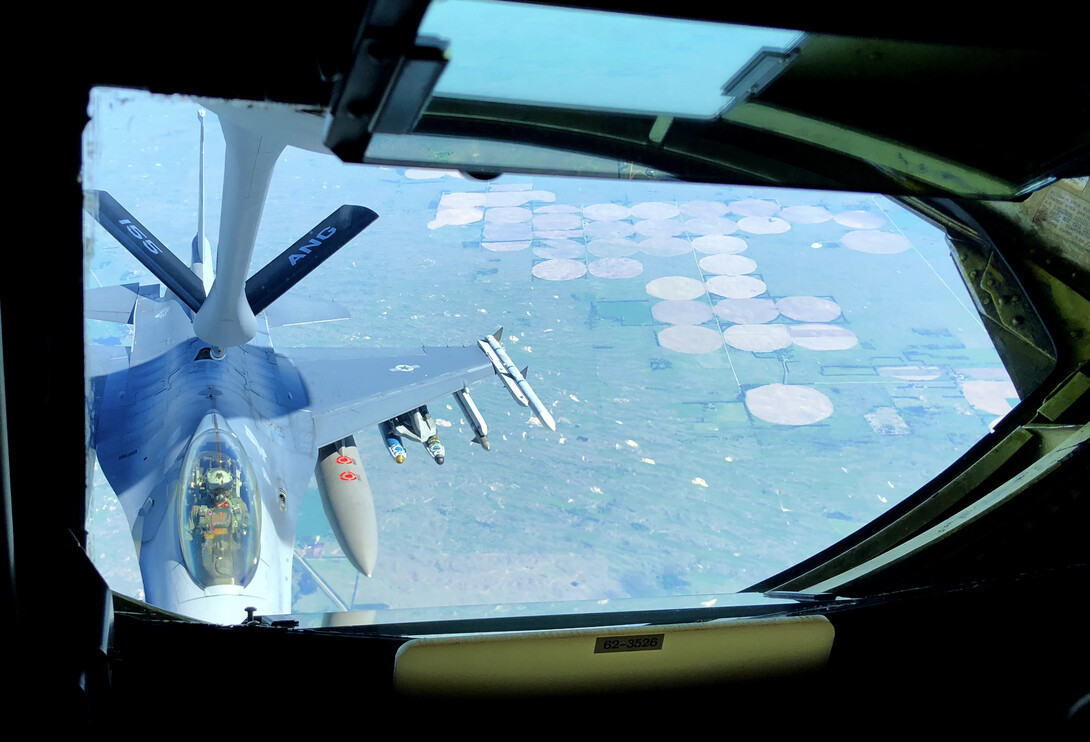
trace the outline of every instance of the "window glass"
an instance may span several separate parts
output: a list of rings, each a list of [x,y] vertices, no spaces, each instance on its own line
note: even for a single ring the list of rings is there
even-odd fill
[[[942,232],[884,197],[854,193],[814,192],[662,182],[511,175],[480,183],[449,171],[344,165],[332,157],[288,148],[281,157],[271,186],[251,271],[255,271],[343,203],[367,205],[381,216],[376,223],[292,290],[293,294],[338,302],[352,314],[349,320],[272,329],[271,342],[286,355],[293,346],[368,348],[472,344],[503,326],[502,343],[557,422],[549,431],[493,377],[470,387],[488,427],[491,451],[482,450],[457,402],[448,396],[427,403],[447,451],[444,466],[436,466],[421,445],[407,441],[407,463],[395,464],[376,428],[356,433],[356,443],[375,498],[380,551],[372,578],[359,577],[341,553],[313,482],[303,495],[294,544],[314,573],[296,566],[292,603],[298,612],[331,610],[330,590],[348,607],[496,606],[538,601],[609,601],[721,595],[747,587],[812,555],[885,512],[953,462],[1017,402],[1016,393],[957,274]],[[84,175],[87,186],[107,190],[186,262],[196,225],[198,162],[197,104],[187,99],[99,89],[92,99]],[[102,476],[96,473],[90,521],[92,555],[114,589],[141,595],[127,521]],[[87,287],[155,279],[98,227],[88,227]],[[216,241],[224,145],[215,116],[208,114],[208,236]],[[88,320],[88,346],[131,344],[131,325]]]
[[[798,31],[733,25],[481,0],[447,0],[431,3],[419,31],[448,41],[451,60],[435,88],[436,95],[547,104],[567,107],[644,112],[710,118],[730,102],[722,88],[762,50],[788,51],[802,35]]]
[[[463,170],[473,173],[498,173],[515,168],[510,163],[516,163],[519,172],[562,172],[569,175],[631,179],[662,179],[672,177],[656,169],[625,161],[533,145],[466,138],[417,135],[388,135],[378,134],[371,138],[365,157],[369,163],[425,162],[434,167]]]
[[[256,497],[252,467],[233,433],[223,427],[224,422],[211,412],[192,439],[182,468],[183,476],[178,497],[179,540],[185,564],[196,584],[206,588],[215,585],[247,585],[257,569],[260,547],[260,499]]]

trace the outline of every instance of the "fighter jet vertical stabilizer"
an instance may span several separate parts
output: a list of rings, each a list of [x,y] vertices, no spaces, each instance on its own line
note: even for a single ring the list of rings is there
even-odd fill
[[[197,231],[192,244],[192,253],[191,266],[194,273],[200,280],[207,295],[211,290],[214,279],[211,246],[205,232],[205,110],[201,108],[198,112],[198,119],[200,126],[199,168],[198,173],[198,222]]]

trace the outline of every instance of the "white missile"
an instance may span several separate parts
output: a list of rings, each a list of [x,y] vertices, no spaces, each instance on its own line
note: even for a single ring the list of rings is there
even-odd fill
[[[490,345],[484,339],[477,342],[482,350],[492,363],[498,376],[499,376],[516,402],[522,406],[529,407],[529,401],[519,388],[514,379],[508,373],[502,361]]]
[[[497,371],[508,387],[512,391],[512,380],[521,394],[517,396],[511,391],[517,402],[529,406],[536,414],[541,422],[554,432],[557,428],[551,415],[529,384],[510,358],[503,345],[499,343],[493,335],[489,335],[484,339],[493,353],[488,355],[496,366],[498,360],[502,366],[502,372],[497,365]]]
[[[468,388],[463,388],[463,390],[454,392],[454,396],[459,406],[475,433],[474,441],[478,442],[486,451],[490,450],[490,444],[487,438],[488,429],[485,421],[470,395]]]

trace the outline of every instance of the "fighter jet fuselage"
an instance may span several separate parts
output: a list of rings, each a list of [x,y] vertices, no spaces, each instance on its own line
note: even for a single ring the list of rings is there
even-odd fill
[[[311,415],[305,410],[306,394],[293,364],[269,348],[248,344],[227,349],[218,361],[212,348],[191,334],[123,372],[97,378],[99,407],[94,413],[99,464],[128,514],[138,552],[148,602],[215,621],[237,621],[247,605],[267,614],[289,611],[292,551],[299,501],[309,482],[317,451]],[[246,533],[225,533],[223,527],[196,534],[191,509],[202,506],[184,498],[194,473],[185,464],[204,431],[213,434],[222,454],[220,470],[244,471],[249,495],[255,504]],[[194,561],[206,541],[209,546],[227,537],[247,543],[258,561],[204,582]],[[140,299],[137,310],[138,337],[173,337],[169,326],[179,327],[186,311],[174,299]],[[145,349],[133,346],[134,356]]]

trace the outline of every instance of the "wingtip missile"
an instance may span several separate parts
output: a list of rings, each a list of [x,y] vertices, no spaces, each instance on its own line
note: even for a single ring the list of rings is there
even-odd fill
[[[517,383],[515,377],[518,372],[511,363],[511,370],[509,370],[494,348],[498,347],[502,348],[492,335],[478,342],[479,346],[493,364],[494,370],[501,380],[516,403],[524,407],[529,406],[529,401]]]
[[[554,432],[556,431],[556,424],[550,412],[542,406],[540,409],[535,409],[535,411],[544,425]]]
[[[547,409],[533,390],[529,383],[510,358],[503,345],[499,343],[496,335],[489,335],[480,344],[496,368],[496,372],[504,381],[508,389],[517,402],[532,409],[542,423],[552,431],[556,431],[555,422]]]

